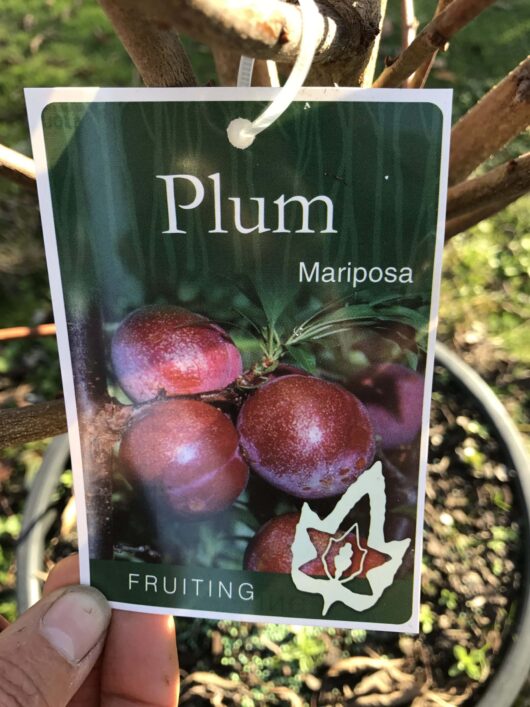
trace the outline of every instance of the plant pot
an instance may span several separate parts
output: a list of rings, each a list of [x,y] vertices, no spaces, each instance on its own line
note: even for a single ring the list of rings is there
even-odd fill
[[[519,542],[521,549],[519,573],[521,577],[516,614],[509,634],[505,638],[493,675],[482,685],[477,685],[469,702],[485,707],[509,707],[515,700],[530,669],[530,459],[521,436],[503,406],[488,385],[466,364],[442,344],[437,344],[436,355],[437,361],[474,402],[481,411],[484,421],[490,425],[504,450],[507,465],[515,471],[510,483],[519,506],[520,528]],[[27,502],[24,516],[22,534],[17,553],[18,572],[17,583],[17,598],[20,612],[25,610],[40,597],[40,584],[36,577],[41,570],[46,536],[53,521],[53,515],[49,511],[50,498],[68,461],[68,443],[65,435],[53,441],[46,454],[44,462],[36,477]],[[379,640],[380,634],[373,634],[375,639]],[[193,669],[193,664],[185,667]]]

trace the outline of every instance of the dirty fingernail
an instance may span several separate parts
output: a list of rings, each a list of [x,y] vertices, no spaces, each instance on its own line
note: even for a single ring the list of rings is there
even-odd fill
[[[78,587],[68,590],[55,601],[41,620],[40,631],[53,648],[71,663],[80,662],[101,639],[107,628],[110,620],[111,610],[104,596],[96,589],[89,587]]]

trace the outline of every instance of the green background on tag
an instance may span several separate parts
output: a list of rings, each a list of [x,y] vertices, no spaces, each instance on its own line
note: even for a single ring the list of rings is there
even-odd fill
[[[200,300],[205,310],[232,292],[231,274],[251,274],[256,285],[266,291],[269,307],[286,300],[298,285],[298,261],[319,261],[324,265],[398,266],[417,265],[414,286],[374,285],[371,292],[379,295],[385,290],[430,297],[438,198],[442,114],[436,105],[429,103],[294,102],[280,120],[261,134],[247,151],[234,149],[227,140],[226,127],[233,117],[254,118],[266,105],[259,102],[141,103],[51,104],[42,112],[66,305],[75,293],[98,301],[107,322],[118,322],[133,307],[146,302]],[[213,205],[208,174],[221,173],[225,229],[230,230],[230,197],[238,197],[249,206],[246,223],[256,223],[256,212],[250,198],[260,195],[266,199],[266,224],[277,222],[276,197],[284,195],[329,196],[335,204],[335,227],[339,234],[234,234],[211,234]],[[179,226],[187,229],[188,235],[162,235],[168,224],[164,182],[155,176],[184,173],[196,175],[207,189],[202,207],[179,214]],[[318,289],[331,299],[351,292],[349,285],[331,284]],[[312,210],[312,228],[325,228],[324,209]],[[299,229],[300,212],[293,206],[290,228]],[[182,188],[184,203],[194,195]]]
[[[234,117],[255,118],[266,104],[261,102],[141,102],[121,103],[53,103],[42,112],[63,290],[69,326],[81,313],[96,309],[101,313],[107,348],[100,352],[109,372],[109,392],[126,402],[112,380],[107,345],[118,323],[131,311],[145,304],[172,303],[197,311],[224,326],[240,349],[246,366],[256,358],[255,346],[245,332],[240,312],[251,311],[255,294],[267,320],[288,328],[297,326],[300,311],[318,311],[343,298],[364,306],[394,294],[407,303],[413,323],[426,323],[430,307],[436,235],[442,128],[442,111],[433,103],[351,102],[296,102],[246,150],[237,150],[227,142],[226,127]],[[161,547],[162,564],[148,566],[151,573],[196,572],[254,582],[256,601],[216,602],[214,611],[292,617],[291,606],[299,607],[297,616],[322,620],[322,598],[297,592],[288,575],[261,575],[240,570],[245,545],[257,527],[246,506],[247,495],[225,512],[204,521],[184,523],[156,509],[144,523],[141,501],[125,497],[115,500],[115,564],[92,559],[93,580],[112,600],[209,611],[208,604],[174,602],[135,590],[132,597],[123,588],[124,572],[142,566],[132,562],[126,546],[145,544]],[[401,624],[411,617],[413,578],[411,571],[396,580],[373,609],[358,614],[336,603],[324,619]],[[299,282],[300,261],[321,267],[412,268],[414,283],[365,282],[354,288],[349,282]],[[191,174],[204,185],[204,199],[198,208],[178,211],[178,225],[186,234],[163,234],[168,228],[166,185],[157,175]],[[276,233],[279,213],[275,202],[280,196],[329,197],[334,205],[334,233],[325,233],[327,211],[320,203],[310,206],[310,226],[316,233],[300,233],[301,211],[296,204],[285,208],[285,227],[292,233]],[[241,200],[241,224],[249,227],[257,223],[255,196],[264,198],[267,233],[238,233],[234,226],[233,197]],[[210,233],[214,226],[213,174],[220,174],[223,233]],[[195,194],[192,185],[179,181],[176,202],[189,203]],[[292,510],[293,498],[277,504],[275,514]]]
[[[243,571],[182,567],[99,560],[92,560],[90,564],[92,585],[117,602],[149,605],[162,608],[177,606],[190,612],[199,611],[222,612],[241,615],[254,614],[266,617],[316,619],[330,621],[358,621],[384,623],[405,623],[411,619],[412,587],[410,581],[398,579],[384,594],[375,607],[364,612],[355,612],[337,601],[323,617],[322,612],[323,601],[320,595],[305,594],[297,591],[289,575]],[[370,590],[367,580],[352,581],[350,587],[352,591],[369,594]],[[252,590],[254,601],[248,598]]]

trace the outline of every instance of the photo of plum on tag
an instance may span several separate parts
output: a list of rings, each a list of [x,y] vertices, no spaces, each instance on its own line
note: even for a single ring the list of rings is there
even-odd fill
[[[276,89],[201,89],[27,89],[26,94],[60,354],[76,496],[82,581],[98,587],[116,608],[187,616],[413,632],[418,628],[422,530],[431,387],[445,214],[451,91],[303,88],[283,114],[242,150],[229,143],[227,127],[233,120],[252,121],[277,94]]]

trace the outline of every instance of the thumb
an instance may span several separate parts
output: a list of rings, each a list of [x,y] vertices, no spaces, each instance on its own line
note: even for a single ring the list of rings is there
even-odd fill
[[[16,707],[20,705],[35,707],[64,707],[75,694],[93,667],[102,650],[111,614],[110,607],[102,594],[93,588],[75,586],[57,590],[36,604],[0,634],[0,684],[2,688],[1,707]]]

